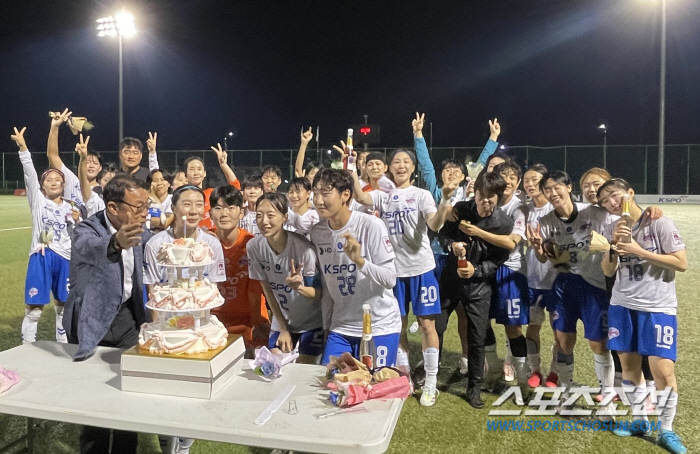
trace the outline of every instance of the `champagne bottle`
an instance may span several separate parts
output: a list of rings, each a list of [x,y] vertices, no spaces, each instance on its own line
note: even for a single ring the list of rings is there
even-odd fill
[[[629,195],[625,194],[622,197],[622,213],[621,217],[619,221],[631,229],[633,225],[633,222],[630,213],[630,204]],[[631,243],[631,234],[620,238],[620,242],[625,243]]]
[[[372,307],[368,304],[363,304],[363,333],[360,346],[360,361],[364,364],[371,370],[375,367],[376,353],[376,349],[372,335],[371,322],[371,316],[370,311]]]
[[[468,266],[468,262],[466,258],[466,256],[460,256],[458,259],[458,268],[462,268],[460,269],[467,268]]]
[[[353,129],[348,129],[347,133],[346,146],[349,153],[347,158],[345,162],[345,169],[352,172],[356,171],[355,155],[353,157]]]

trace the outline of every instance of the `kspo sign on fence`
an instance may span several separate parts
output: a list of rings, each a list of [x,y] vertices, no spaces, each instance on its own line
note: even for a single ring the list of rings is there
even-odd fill
[[[700,195],[656,195],[634,194],[635,201],[642,204],[700,204]]]

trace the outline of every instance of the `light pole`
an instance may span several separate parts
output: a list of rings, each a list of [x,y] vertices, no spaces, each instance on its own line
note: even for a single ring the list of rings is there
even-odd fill
[[[659,132],[658,159],[658,194],[664,194],[664,158],[665,150],[664,146],[665,138],[665,108],[666,64],[666,26],[667,22],[666,9],[666,0],[661,0],[662,15],[661,24],[661,40],[660,77]]]
[[[603,168],[607,170],[607,129],[605,124],[601,124],[597,129],[603,133],[604,142],[603,140]]]
[[[123,140],[123,43],[122,39],[125,37],[130,37],[136,34],[136,26],[133,15],[123,11],[114,16],[110,16],[97,19],[97,28],[99,37],[118,37],[119,47],[119,140]]]
[[[228,145],[227,141],[229,137],[233,139],[234,133],[231,131],[230,130],[224,138],[225,144],[225,150],[228,151]]]

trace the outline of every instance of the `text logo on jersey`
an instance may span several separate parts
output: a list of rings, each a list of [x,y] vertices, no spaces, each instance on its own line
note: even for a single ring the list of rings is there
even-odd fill
[[[328,264],[324,265],[324,274],[336,274],[349,273],[353,273],[357,270],[356,264],[352,263],[350,264]]]
[[[332,247],[327,247],[319,246],[319,255],[323,255],[325,253],[332,253]]]

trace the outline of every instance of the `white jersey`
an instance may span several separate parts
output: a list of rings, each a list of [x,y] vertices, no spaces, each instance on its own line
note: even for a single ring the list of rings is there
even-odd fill
[[[163,243],[172,243],[175,239],[170,228],[155,235],[146,243],[144,253],[144,276],[143,280],[144,284],[153,284],[164,283],[168,281],[168,271],[175,273],[175,268],[160,265],[157,260],[158,251]],[[223,282],[226,280],[224,256],[222,246],[218,238],[197,228],[196,233],[196,241],[206,242],[212,249],[214,254],[211,260],[211,264],[204,267],[203,274],[211,282]],[[182,271],[183,278],[189,278],[188,269],[184,268]]]
[[[73,202],[80,207],[85,205],[82,194],[80,184],[79,178],[63,163],[60,170],[64,175],[65,179],[64,198]]]
[[[239,224],[240,228],[249,232],[256,236],[260,234],[257,224],[256,215],[256,211],[252,211],[247,209],[244,216],[241,220]]]
[[[301,235],[290,232],[287,238],[287,244],[284,250],[278,255],[272,250],[266,238],[261,235],[255,237],[248,242],[246,247],[249,264],[249,277],[256,280],[269,282],[273,292],[283,314],[289,325],[290,332],[299,333],[322,327],[321,299],[314,299],[305,297],[287,285],[286,280],[290,273],[290,267],[292,259],[296,267],[302,265],[302,275],[305,281],[303,285],[317,288],[320,292],[321,286],[321,279],[318,261],[313,244]],[[281,326],[274,316],[271,323],[271,329],[280,332]]]
[[[99,194],[92,190],[90,197],[85,205],[87,210],[88,217],[100,211],[105,209],[105,205],[103,199]]]
[[[519,271],[524,274],[526,274],[523,269],[525,265],[524,248],[526,237],[527,207],[520,197],[521,191],[516,191],[513,195],[508,203],[499,208],[514,220],[514,225],[511,234],[515,234],[520,236],[520,242],[515,249],[510,252],[508,260],[503,264],[514,271]]]
[[[549,260],[544,263],[540,263],[533,248],[528,248],[526,254],[526,260],[528,283],[528,288],[547,290],[551,289],[553,283],[558,273],[557,269],[553,265]],[[553,206],[548,202],[543,206],[539,208],[535,207],[531,201],[527,206],[528,208],[528,224],[534,229],[537,227],[542,217],[554,210]]]
[[[590,240],[592,231],[603,232],[603,227],[615,219],[603,208],[591,205],[575,204],[578,210],[574,219],[570,219],[565,222],[559,218],[554,210],[540,219],[540,233],[543,239],[552,239],[558,246],[560,251],[568,251],[570,255],[569,266],[570,272],[582,276],[585,281],[594,286],[606,290],[605,277],[600,266],[604,254],[595,254],[589,253]]]
[[[379,209],[381,219],[385,222],[396,256],[396,262],[397,277],[409,277],[418,276],[435,269],[436,264],[428,236],[427,215],[437,212],[437,207],[429,191],[412,186],[401,189],[397,188],[387,194],[381,191],[374,191],[370,193],[375,206]]]
[[[351,201],[349,208],[352,211],[356,211],[367,214],[373,215],[374,213],[374,207],[372,206],[366,206],[358,202],[353,198]]]
[[[285,225],[285,229],[289,231],[298,233],[304,236],[308,239],[311,228],[320,221],[318,213],[315,209],[309,209],[302,215],[298,215],[289,207],[288,214],[288,220]]]
[[[151,204],[149,208],[154,209],[152,208],[158,209],[164,214],[172,214],[172,194],[168,194],[163,202],[159,202],[157,199],[151,198]]]
[[[70,260],[71,256],[71,241],[70,237],[74,223],[72,216],[72,205],[64,199],[61,203],[57,204],[45,197],[41,190],[35,168],[29,151],[23,151],[19,153],[23,169],[26,192],[32,218],[32,239],[29,256],[41,250],[42,235],[46,241],[51,240],[45,245],[50,249],[65,259]]]
[[[323,220],[312,228],[310,235],[317,252],[325,285],[324,289],[323,318],[329,321],[323,325],[336,333],[359,338],[362,334],[363,320],[362,304],[371,304],[372,330],[374,335],[386,335],[401,332],[401,318],[398,303],[391,289],[382,285],[367,274],[367,263],[360,271],[344,252],[345,239],[340,236],[346,233],[352,234],[360,244],[361,254],[366,261],[383,268],[394,269],[394,252],[384,223],[374,216],[352,211],[348,224],[337,230],[331,229],[327,220]]]
[[[634,310],[648,312],[658,312],[676,316],[677,302],[675,283],[675,271],[666,269],[643,260],[636,256],[620,256],[616,280],[613,289],[610,304],[623,306]],[[657,254],[668,254],[687,249],[677,228],[671,219],[664,216],[656,220],[650,220],[644,215],[633,227],[632,232],[633,239],[644,249]],[[604,234],[610,241],[616,222],[606,226]]]

